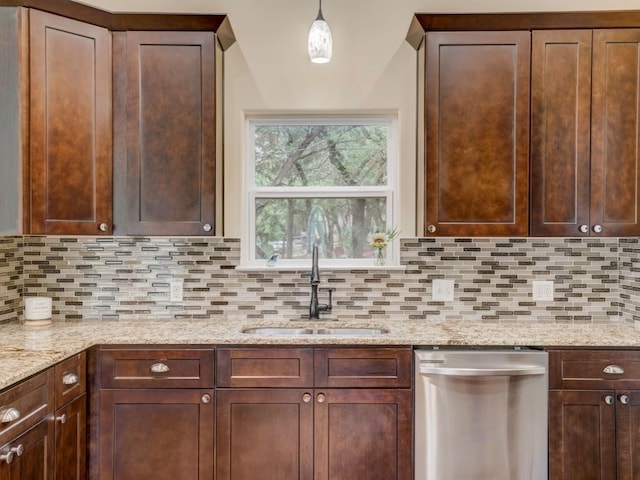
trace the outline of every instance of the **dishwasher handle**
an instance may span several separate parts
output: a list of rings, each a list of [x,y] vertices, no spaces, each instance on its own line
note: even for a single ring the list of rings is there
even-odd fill
[[[420,364],[418,373],[426,375],[458,376],[467,377],[496,376],[521,376],[542,375],[546,373],[546,368],[543,366],[516,366],[500,368],[475,368],[453,367],[443,367]]]

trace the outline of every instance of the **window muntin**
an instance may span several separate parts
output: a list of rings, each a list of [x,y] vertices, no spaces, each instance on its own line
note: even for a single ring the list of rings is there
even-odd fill
[[[347,266],[372,265],[373,253],[367,242],[368,234],[375,231],[385,231],[393,225],[393,208],[394,166],[397,158],[395,119],[389,116],[348,118],[324,117],[262,117],[248,119],[248,150],[249,247],[247,264],[262,267],[273,254],[278,254],[278,266],[307,266],[311,253],[311,246],[316,240],[324,265],[342,265]],[[388,252],[389,264],[395,261],[394,248]]]

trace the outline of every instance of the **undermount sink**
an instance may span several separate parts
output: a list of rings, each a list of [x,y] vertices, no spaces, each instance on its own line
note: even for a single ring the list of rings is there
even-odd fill
[[[298,336],[319,335],[354,336],[382,335],[390,332],[386,329],[374,327],[352,327],[310,328],[280,327],[250,327],[242,330],[242,333],[248,334],[267,335],[280,335],[284,336],[289,335]]]

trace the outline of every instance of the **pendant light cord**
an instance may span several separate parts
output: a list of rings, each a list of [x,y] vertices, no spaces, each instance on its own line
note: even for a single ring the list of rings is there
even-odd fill
[[[316,19],[317,20],[325,20],[322,14],[322,0],[319,0],[319,10],[318,15]]]

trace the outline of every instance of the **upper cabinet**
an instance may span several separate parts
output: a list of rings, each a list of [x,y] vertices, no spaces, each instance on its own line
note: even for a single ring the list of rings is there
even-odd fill
[[[116,232],[145,235],[213,235],[216,217],[216,167],[222,143],[217,137],[221,131],[221,112],[215,111],[222,102],[215,94],[221,90],[221,52],[213,32],[139,32],[114,32],[115,96],[115,127],[119,137],[115,158],[116,184]]]
[[[29,186],[25,185],[30,193],[28,219],[28,232],[36,234],[94,234],[111,232],[112,214],[111,59],[111,37],[108,29],[35,10],[29,10],[29,82],[30,115]]]
[[[76,235],[110,234],[177,235],[212,235],[221,232],[221,204],[222,118],[222,52],[236,40],[225,15],[113,14],[66,0],[51,0],[43,13],[40,0],[16,0],[15,4],[0,1],[0,137],[3,148],[0,154],[0,233],[22,233]]]
[[[640,139],[640,97],[637,86],[640,81],[640,28],[640,12],[571,12],[524,14],[416,14],[407,39],[418,51],[419,152],[424,212],[420,219],[425,235],[634,236],[640,234],[640,168],[637,149]]]
[[[634,236],[640,233],[638,217],[640,177],[637,147],[639,140],[640,100],[637,88],[639,80],[640,30],[636,29],[604,30],[537,31],[533,33],[532,89],[531,234],[570,236],[594,235],[611,236]]]
[[[530,32],[503,32],[430,32],[426,34],[425,63],[426,173],[425,223],[427,234],[448,235],[527,235],[527,195],[528,169]]]

